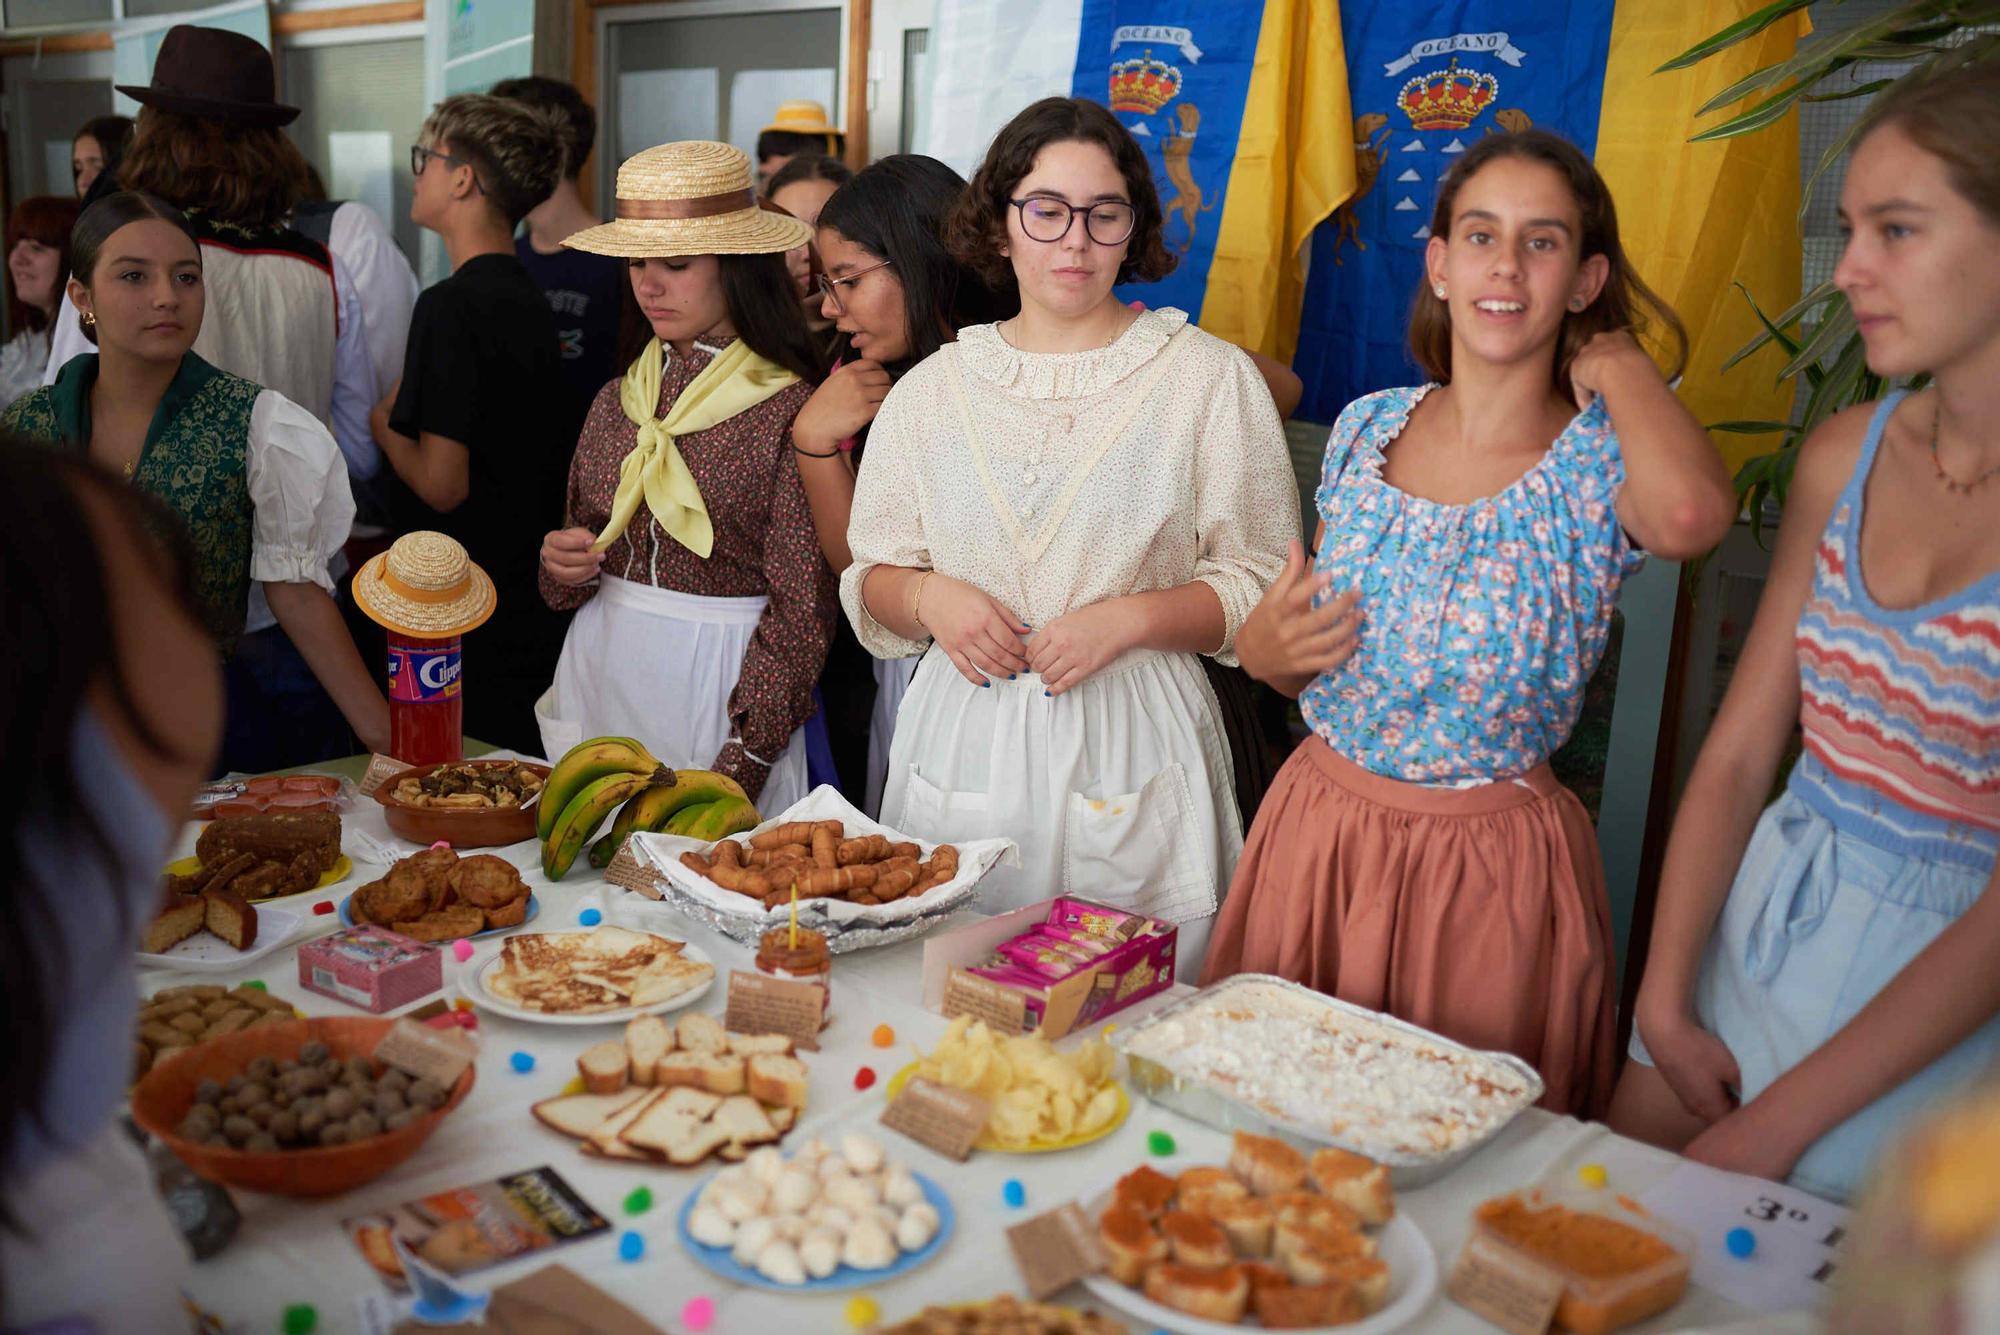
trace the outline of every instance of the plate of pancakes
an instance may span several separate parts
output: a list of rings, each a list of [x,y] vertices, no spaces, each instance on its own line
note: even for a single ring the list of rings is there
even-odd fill
[[[715,963],[700,947],[670,937],[606,924],[592,928],[552,932],[518,932],[479,949],[458,973],[459,988],[469,1000],[493,1013],[531,1022],[567,1025],[625,1022],[640,1014],[658,1014],[690,1005],[705,995],[715,980]]]

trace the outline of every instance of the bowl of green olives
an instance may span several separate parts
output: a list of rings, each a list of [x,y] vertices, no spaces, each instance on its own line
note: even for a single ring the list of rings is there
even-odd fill
[[[323,1017],[248,1029],[204,1042],[152,1068],[131,1091],[132,1118],[200,1176],[225,1185],[274,1194],[305,1197],[331,1195],[374,1180],[411,1156],[468,1094],[477,1068],[469,1065],[451,1088],[380,1063],[370,1055],[396,1021],[377,1017]]]

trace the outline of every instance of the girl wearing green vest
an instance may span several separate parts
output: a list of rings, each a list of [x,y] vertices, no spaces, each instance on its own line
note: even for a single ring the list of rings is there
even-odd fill
[[[177,209],[150,195],[119,191],[86,209],[71,236],[73,275],[68,288],[81,324],[99,351],[70,360],[56,381],[16,403],[0,421],[0,428],[81,456],[161,499],[184,522],[198,557],[193,576],[203,621],[225,659],[242,633],[251,581],[261,582],[274,613],[366,748],[381,751],[388,742],[387,702],[353,645],[332,597],[326,562],[344,544],[355,512],[342,457],[323,424],[284,396],[213,367],[190,350],[202,326],[205,305],[201,253],[188,222]]]

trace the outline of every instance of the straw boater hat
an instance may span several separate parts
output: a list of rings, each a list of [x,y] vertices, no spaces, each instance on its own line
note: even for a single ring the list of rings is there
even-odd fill
[[[760,133],[776,132],[835,136],[843,133],[831,123],[824,105],[814,100],[790,100],[781,102],[774,115],[774,122],[764,127]]]
[[[369,560],[353,578],[354,600],[366,616],[395,631],[423,638],[448,638],[474,629],[492,616],[496,601],[495,589],[488,575],[469,559],[463,545],[441,533],[420,530],[399,538],[388,550]]]
[[[783,252],[808,243],[814,230],[794,217],[760,208],[755,193],[749,156],[729,144],[706,141],[686,141],[649,148],[620,164],[613,221],[588,228],[563,240],[567,248],[623,258],[660,258],[707,254],[749,254]]]

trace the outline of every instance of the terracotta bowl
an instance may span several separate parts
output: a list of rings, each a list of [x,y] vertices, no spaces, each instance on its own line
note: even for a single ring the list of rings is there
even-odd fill
[[[258,1057],[293,1059],[310,1040],[323,1041],[340,1060],[370,1053],[395,1021],[386,1017],[327,1017],[253,1028],[210,1040],[170,1058],[147,1073],[131,1091],[130,1106],[135,1122],[166,1145],[199,1176],[229,1186],[280,1195],[307,1197],[332,1195],[372,1181],[410,1157],[470,1092],[477,1068],[469,1065],[440,1109],[401,1128],[365,1140],[336,1146],[271,1152],[223,1148],[184,1140],[176,1130],[194,1102],[195,1090],[204,1078],[225,1082]]]
[[[426,845],[446,841],[456,850],[507,845],[535,838],[537,808],[456,809],[414,806],[394,799],[390,791],[406,777],[422,777],[447,766],[427,765],[399,772],[386,780],[373,794],[384,809],[386,821],[393,832],[410,841]],[[547,779],[551,767],[530,762],[476,760],[452,763],[481,768],[524,764]]]

